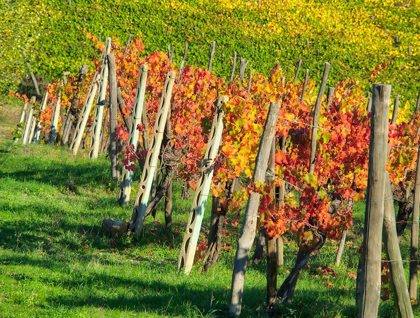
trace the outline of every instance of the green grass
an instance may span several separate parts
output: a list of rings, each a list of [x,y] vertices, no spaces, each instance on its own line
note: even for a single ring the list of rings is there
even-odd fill
[[[206,272],[200,272],[198,263],[189,276],[177,273],[177,259],[191,202],[180,199],[181,187],[175,184],[174,217],[174,247],[167,243],[162,210],[162,206],[158,207],[157,219],[147,218],[142,238],[138,241],[130,237],[115,240],[104,237],[99,230],[103,218],[110,217],[121,220],[130,220],[132,204],[121,208],[117,203],[118,184],[109,177],[109,161],[102,157],[94,162],[80,156],[75,159],[64,148],[41,145],[23,145],[3,142],[0,146],[0,317],[127,317],[131,316],[152,317],[176,317],[227,316],[234,252],[224,251],[215,267]],[[336,242],[328,242],[320,252],[312,257],[300,276],[293,303],[288,306],[281,305],[275,314],[280,317],[355,317],[358,311],[354,304],[355,280],[348,275],[356,272],[362,228],[364,206],[361,202],[355,205],[355,225],[350,233],[340,269],[334,265]],[[249,263],[246,275],[243,312],[244,317],[264,316],[265,288],[265,261],[257,265]],[[294,262],[296,247],[289,236],[285,249],[286,267],[279,272],[278,285],[283,281]],[[380,317],[397,317],[397,312],[391,300],[380,304]],[[228,228],[229,235],[224,237],[224,242],[234,245],[239,228]],[[404,259],[408,258],[408,230],[401,243]],[[323,277],[322,270],[328,264],[337,274]],[[207,209],[204,225],[209,224],[209,210]],[[415,313],[419,317],[420,311],[416,306]],[[204,227],[202,239],[208,227]],[[325,286],[330,281],[333,287]]]

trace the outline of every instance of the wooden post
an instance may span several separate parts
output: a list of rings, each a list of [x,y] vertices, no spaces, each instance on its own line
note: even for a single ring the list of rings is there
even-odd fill
[[[299,59],[295,75],[294,80],[294,82],[296,82],[298,78],[299,73],[302,62],[302,59]]]
[[[93,80],[85,100],[84,107],[81,113],[81,116],[77,124],[73,137],[74,139],[70,145],[70,148],[75,156],[77,154],[83,135],[89,116],[95,97],[98,86],[98,82],[100,78],[100,73],[95,73]]]
[[[41,129],[41,123],[40,118],[38,122],[37,123],[34,138],[34,142],[38,142],[39,140],[40,133]],[[40,111],[40,115],[45,108],[47,103],[48,96],[48,92],[46,89],[44,95],[42,102],[41,101]]]
[[[135,151],[136,153],[138,144],[139,137],[140,131],[136,128],[141,122],[142,113],[145,109],[144,105],[144,101],[147,79],[148,68],[146,64],[142,64],[140,70],[136,92],[132,115],[131,126],[129,133],[130,133],[128,143],[130,145],[132,145],[134,153]],[[124,166],[123,171],[122,181],[120,185],[119,200],[118,198],[120,204],[123,205],[128,203],[130,199],[133,174],[133,171],[127,170]],[[129,165],[136,163],[134,162],[130,162]]]
[[[165,126],[170,105],[175,78],[175,72],[171,71],[167,75],[162,94],[159,110],[157,114],[154,129],[154,133],[146,159],[146,163],[143,170],[139,189],[137,195],[130,223],[130,230],[135,231],[135,235],[138,239],[142,231],[146,210],[154,175],[157,167],[157,164],[164,133]]]
[[[83,65],[79,68],[79,72],[77,82],[77,87],[73,98],[71,102],[71,104],[67,111],[67,114],[61,141],[61,145],[64,145],[68,143],[71,129],[73,125],[73,121],[74,115],[76,112],[80,97],[80,87],[82,83],[84,75],[87,73],[88,67],[87,65]]]
[[[330,107],[334,99],[335,88],[334,87],[330,87],[328,88],[327,99],[327,107]]]
[[[398,307],[399,313],[402,318],[412,318],[413,314],[409,295],[404,271],[397,234],[396,230],[396,226],[394,206],[393,196],[388,172],[386,172],[385,189],[385,193],[383,233],[385,250],[390,261],[389,266],[395,294],[396,302]]]
[[[318,94],[315,106],[312,130],[311,143],[310,157],[309,168],[309,173],[314,174],[315,164],[316,147],[317,139],[317,134],[319,118],[320,108],[325,89],[329,73],[330,65],[327,61],[325,65],[323,76],[320,88]]]
[[[186,60],[188,49],[188,43],[186,40],[184,51],[183,59],[182,59],[179,71],[178,78],[178,83],[180,83],[185,62]]]
[[[239,316],[241,312],[242,299],[245,275],[248,258],[255,236],[260,194],[254,191],[249,197],[240,234],[237,247],[232,278],[231,297],[229,311],[230,315]],[[264,182],[266,173],[270,151],[274,137],[275,127],[278,119],[278,115],[280,108],[280,104],[276,103],[271,103],[260,144],[255,164],[254,174],[252,180],[253,183],[260,183]]]
[[[28,143],[32,143],[33,141],[34,136],[35,132],[35,130],[37,123],[35,115],[35,113],[34,111],[32,118],[31,126],[30,131],[29,137],[28,139]]]
[[[211,74],[212,68],[213,58],[215,51],[216,42],[214,40],[211,44],[211,50],[209,58],[209,62],[208,69]]]
[[[55,143],[56,134],[58,125],[59,113],[60,115],[61,97],[62,87],[64,84],[64,79],[60,79],[60,86],[56,102],[54,108],[53,116],[52,116],[50,132],[49,141],[50,145]]]
[[[240,64],[239,75],[241,80],[244,80],[246,67],[247,67],[248,63],[245,59],[240,59]]]
[[[250,92],[252,80],[252,68],[250,68],[249,77],[248,87],[247,89],[248,95]]]
[[[416,103],[415,114],[418,113],[420,106],[420,92],[419,90],[417,101]]]
[[[276,238],[270,237],[267,235],[265,230],[266,237],[267,249],[267,271],[266,275],[267,283],[267,306],[271,306],[276,303],[277,295],[277,267],[278,269],[277,261]],[[268,164],[266,176],[266,183],[271,185],[274,180],[275,174],[275,165],[276,141],[274,137],[273,139]]]
[[[111,177],[118,180],[119,174],[118,164],[117,149],[116,130],[118,125],[117,118],[118,114],[117,105],[117,81],[116,72],[115,57],[113,53],[108,54],[109,82],[110,116],[110,143],[109,154],[111,161]]]
[[[419,221],[419,215],[420,193],[420,143],[419,141],[417,156],[417,160],[415,180],[413,204],[412,225],[411,232],[410,261],[410,271],[409,292],[410,298],[417,299],[417,291],[418,269],[418,261]],[[418,133],[420,136],[420,127]]]
[[[206,152],[203,159],[203,163],[199,179],[187,225],[178,261],[178,270],[184,269],[184,274],[189,274],[192,268],[198,239],[204,214],[207,199],[213,175],[215,159],[218,152],[221,141],[223,129],[223,124],[224,114],[221,107],[228,101],[227,97],[223,96],[216,102],[216,112],[214,117],[209,139],[206,149]]]
[[[391,125],[396,125],[397,118],[398,114],[399,102],[399,95],[397,94],[394,101],[393,115],[392,116]]]
[[[29,61],[26,60],[27,58],[26,54],[22,50],[22,55],[26,62],[27,67],[30,74],[30,76],[34,85],[34,86],[37,96],[41,96],[41,95],[38,84],[37,80],[33,72],[32,71]]]
[[[381,280],[381,246],[382,230],[384,214],[384,190],[387,154],[389,105],[390,101],[391,85],[373,84],[371,128],[369,156],[369,165],[365,217],[364,236],[362,257],[361,286],[362,288],[361,299],[359,303],[359,317],[377,317],[380,296]]]
[[[100,136],[101,134],[102,125],[104,110],[106,95],[108,80],[108,59],[105,57],[110,53],[111,45],[111,38],[106,38],[105,53],[102,62],[100,77],[99,91],[98,95],[94,121],[94,131],[92,137],[92,147],[90,155],[90,159],[94,159],[98,158],[100,142],[101,142]]]
[[[303,85],[302,92],[300,100],[300,103],[303,103],[304,101],[304,97],[307,84],[309,73],[309,69],[306,69],[305,78]]]
[[[411,53],[411,46],[409,45],[407,49],[407,53],[410,57]]]
[[[19,132],[20,130],[21,134],[22,139],[23,137],[25,126],[25,120],[27,112],[27,108],[28,104],[29,103],[25,102],[22,108],[22,109],[19,122],[17,126],[18,132]],[[14,142],[16,142],[20,139],[17,137],[16,137],[14,138]],[[22,128],[22,124],[23,122],[23,126]]]
[[[24,144],[28,143],[28,142],[30,131],[32,121],[33,113],[33,108],[32,103],[30,103],[29,107],[28,116],[27,114],[26,120],[23,137],[22,140],[22,144]]]
[[[232,82],[234,78],[236,65],[237,56],[237,52],[235,50],[234,55],[232,66],[232,71],[231,73],[230,82]]]
[[[123,59],[125,59],[126,55],[127,54],[131,39],[131,33],[130,33],[128,38],[127,41],[125,49],[123,56]]]
[[[370,95],[370,94],[369,92],[368,98],[367,109],[367,113],[370,113],[372,109],[372,99]]]
[[[343,230],[340,240],[338,251],[337,250],[336,258],[335,262],[337,266],[340,266],[341,259],[345,244],[346,238],[347,230]]]

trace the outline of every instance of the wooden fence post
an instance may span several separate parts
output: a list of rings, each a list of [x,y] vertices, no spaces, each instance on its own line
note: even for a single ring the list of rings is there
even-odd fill
[[[315,158],[316,152],[317,134],[319,118],[320,108],[325,89],[329,73],[330,65],[327,61],[325,65],[323,76],[320,88],[318,94],[314,110],[314,115],[313,119],[311,143],[310,156],[309,169],[309,173],[313,174],[315,167]]]
[[[142,173],[141,180],[134,207],[130,224],[130,230],[135,231],[135,235],[138,239],[142,231],[144,219],[146,216],[146,210],[154,175],[157,167],[157,163],[163,138],[163,135],[170,105],[175,78],[175,72],[171,71],[167,75],[162,94],[159,110],[157,114],[154,129],[154,134],[150,143],[150,147],[146,158],[146,162]]]
[[[225,96],[222,96],[216,103],[216,110],[206,149],[206,152],[203,159],[203,163],[191,210],[187,224],[178,261],[178,270],[184,267],[184,273],[189,274],[192,268],[198,239],[204,214],[206,203],[212,180],[214,168],[214,163],[222,138],[224,113],[221,108],[229,99]]]
[[[413,314],[409,295],[404,271],[396,229],[396,225],[395,216],[393,196],[388,172],[386,172],[385,189],[385,193],[383,233],[384,243],[386,253],[390,262],[389,265],[392,281],[394,288],[393,288],[396,295],[396,301],[401,318],[412,318]]]
[[[99,148],[101,141],[101,133],[102,125],[105,103],[106,95],[108,80],[108,61],[106,57],[110,52],[111,46],[111,39],[107,37],[106,41],[105,50],[102,61],[100,77],[99,91],[97,101],[94,120],[94,130],[92,136],[92,147],[90,155],[90,158],[95,159],[98,157],[99,152]]]
[[[118,180],[119,174],[118,163],[117,148],[116,131],[118,124],[117,119],[118,115],[117,104],[117,81],[116,72],[115,57],[113,53],[109,53],[107,56],[108,60],[109,76],[109,93],[110,105],[109,109],[110,115],[110,143],[109,154],[111,161],[111,177]]]
[[[389,106],[391,89],[391,85],[373,84],[371,128],[369,156],[369,165],[365,220],[363,248],[362,256],[361,287],[361,299],[359,303],[359,317],[377,317],[380,296],[381,280],[381,254],[382,232],[384,213],[384,190],[387,154]]]
[[[249,197],[240,234],[237,247],[232,278],[231,297],[229,311],[230,315],[239,316],[241,312],[243,290],[247,261],[255,236],[260,194],[254,191]],[[253,183],[260,182],[264,182],[267,169],[269,155],[272,144],[274,138],[275,128],[278,119],[278,115],[280,108],[280,104],[276,103],[271,103],[260,144],[255,164],[254,174],[252,180]]]
[[[142,114],[144,109],[145,93],[147,80],[148,66],[145,64],[141,65],[137,86],[135,100],[133,108],[130,132],[128,143],[130,145],[133,147],[133,151],[136,152],[140,133],[137,127],[141,122]],[[130,199],[132,180],[133,176],[133,171],[127,170],[124,166],[123,171],[122,181],[120,185],[119,199],[119,203],[123,205],[128,203]],[[133,162],[129,162],[129,165],[136,164]]]
[[[409,292],[410,298],[418,299],[417,298],[418,263],[419,227],[419,215],[420,193],[420,143],[419,141],[417,156],[417,160],[414,191],[413,206],[412,222],[411,235],[410,258],[410,271]],[[418,135],[420,135],[420,129],[419,127]]]

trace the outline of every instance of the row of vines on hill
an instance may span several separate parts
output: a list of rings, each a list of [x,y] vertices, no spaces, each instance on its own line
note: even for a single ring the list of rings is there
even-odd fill
[[[258,227],[264,230],[268,238],[278,238],[288,232],[296,239],[301,254],[305,255],[321,248],[327,239],[337,239],[352,226],[352,206],[355,201],[363,199],[367,182],[370,127],[370,112],[365,108],[368,100],[356,81],[344,80],[335,87],[328,99],[321,99],[319,121],[313,125],[313,106],[317,98],[316,82],[308,78],[304,83],[286,79],[281,67],[275,66],[268,77],[261,74],[253,74],[247,79],[237,77],[230,81],[215,76],[207,69],[188,67],[177,71],[167,54],[157,52],[147,56],[142,55],[144,48],[141,37],[137,37],[126,47],[113,40],[111,50],[115,57],[117,83],[119,88],[119,114],[116,135],[126,146],[121,151],[124,157],[122,164],[126,170],[133,171],[138,161],[143,168],[153,136],[161,98],[168,72],[176,72],[176,78],[170,98],[171,104],[160,155],[160,167],[154,180],[160,180],[151,198],[152,206],[145,215],[154,214],[156,204],[163,196],[170,197],[171,181],[175,176],[183,182],[186,196],[189,188],[196,189],[213,119],[217,111],[215,104],[225,95],[229,99],[221,105],[224,125],[221,148],[214,162],[214,173],[211,185],[213,199],[212,224],[214,228],[208,240],[207,267],[217,261],[223,224],[228,218],[233,226],[237,225],[250,194],[259,192],[261,200],[258,212]],[[104,58],[93,61],[97,70],[89,70],[84,76],[70,75],[49,85],[42,105],[34,103],[32,108],[38,125],[45,136],[50,135],[52,125],[57,131],[55,142],[63,142],[60,132],[64,129],[66,119],[74,115],[70,136],[75,134],[77,119],[83,117],[82,106],[86,105],[90,89],[98,80],[95,72],[100,72]],[[388,166],[391,182],[407,188],[412,180],[406,179],[406,171],[414,169],[417,153],[404,147],[412,148],[418,143],[417,128],[420,120],[417,113],[410,119],[406,108],[401,110],[400,117],[389,127],[389,142],[391,146]],[[275,126],[274,148],[272,157],[275,163],[270,183],[252,181],[255,170],[255,163],[269,108],[272,103],[279,103],[278,119]],[[147,65],[147,82],[145,86],[144,114],[140,123],[131,128],[141,65]],[[86,129],[82,131],[84,148],[89,148],[93,133],[95,111],[92,107],[86,123]],[[100,149],[106,149],[109,132],[109,108],[105,109]],[[293,297],[293,286],[279,294],[280,298],[290,301]],[[86,33],[101,53],[106,46],[94,36]],[[315,132],[316,154],[311,168],[311,141]],[[54,115],[58,100],[63,111],[54,125]],[[134,128],[138,133],[135,148],[128,142]],[[372,78],[388,66],[385,62],[372,72]],[[169,202],[166,218],[169,230],[172,217]],[[21,126],[16,133],[18,138],[22,132]],[[278,195],[281,188],[284,195]]]

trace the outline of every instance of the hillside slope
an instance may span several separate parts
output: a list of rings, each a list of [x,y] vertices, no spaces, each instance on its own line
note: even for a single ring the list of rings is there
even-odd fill
[[[207,67],[211,41],[215,40],[217,44],[214,65],[215,72],[223,77],[230,74],[233,52],[237,51],[239,57],[249,59],[251,68],[268,73],[275,63],[279,63],[292,75],[299,57],[303,59],[302,67],[310,69],[311,78],[319,78],[324,61],[332,61],[331,85],[346,77],[360,80],[368,87],[373,81],[369,74],[379,63],[388,62],[388,68],[380,73],[374,82],[393,83],[393,93],[402,95],[402,100],[414,103],[420,88],[419,61],[420,38],[417,31],[420,27],[419,1],[411,0],[404,2],[390,0],[384,1],[371,0],[361,1],[334,0],[318,1],[277,0],[271,1],[210,0],[168,1],[159,0],[125,1],[82,0],[72,1],[70,5],[54,0],[26,1],[20,0],[0,3],[3,14],[0,18],[0,26],[5,33],[0,40],[1,61],[0,66],[0,85],[3,93],[10,87],[14,88],[27,70],[20,51],[25,50],[34,71],[48,79],[57,78],[64,71],[76,72],[80,65],[87,62],[95,52],[83,33],[84,29],[103,38],[110,36],[125,43],[129,35],[143,34],[147,54],[153,51],[166,51],[169,44],[173,44],[175,51],[175,63],[179,65],[186,39],[190,40],[187,63]],[[408,55],[408,45],[412,53]]]

